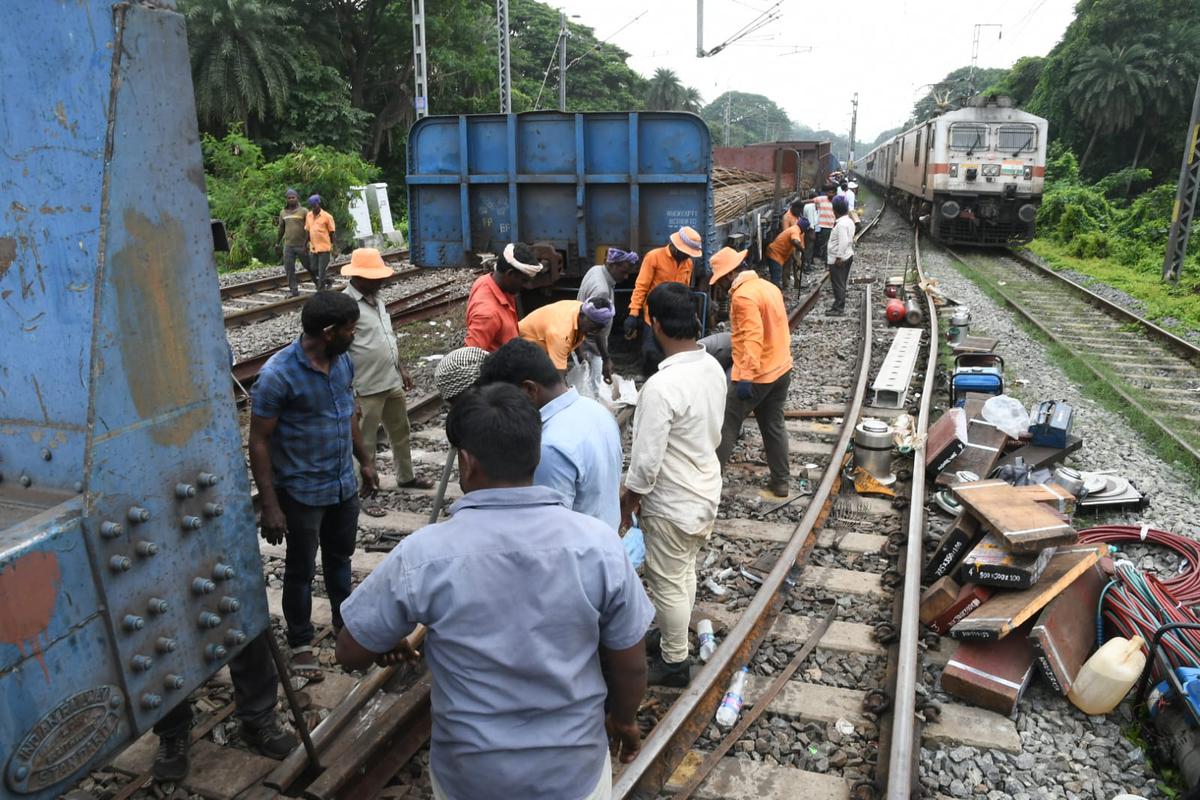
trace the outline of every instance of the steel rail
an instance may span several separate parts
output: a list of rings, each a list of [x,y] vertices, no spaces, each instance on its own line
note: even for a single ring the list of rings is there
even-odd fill
[[[225,286],[220,288],[220,298],[224,301],[285,287],[289,284],[286,274],[267,276]],[[406,259],[410,253],[407,249],[383,253],[384,261],[393,261]],[[415,273],[420,269],[416,267],[400,271],[394,278],[399,278]],[[330,264],[330,267],[343,265],[349,260],[345,260]]]
[[[1138,400],[1114,381],[1094,364],[1094,359],[1081,352],[1040,321],[1036,315],[1027,309],[1003,287],[989,280],[987,285],[1011,308],[1050,341],[1067,351],[1088,369],[1096,379],[1117,393],[1125,403],[1153,425],[1157,430],[1191,458],[1194,464],[1200,465],[1200,450],[1187,441],[1160,420],[1157,413],[1149,410]],[[950,248],[945,248],[946,252],[970,270],[975,270],[974,266],[958,253]]]
[[[907,524],[907,540],[902,567],[904,579],[897,654],[896,684],[893,693],[894,702],[889,750],[886,795],[889,800],[906,800],[913,794],[914,761],[920,740],[917,729],[916,704],[916,685],[920,670],[918,659],[918,644],[920,637],[919,607],[925,519],[925,443],[936,371],[938,350],[938,319],[932,296],[924,292],[929,331],[928,354],[918,411],[912,469],[912,476]],[[913,246],[919,285],[924,281],[920,257],[919,228],[914,228]]]
[[[651,798],[657,796],[700,733],[711,724],[711,718],[733,673],[749,662],[774,622],[783,605],[788,587],[787,579],[798,573],[816,543],[816,532],[828,513],[834,483],[841,470],[830,469],[825,472],[801,520],[795,527],[779,558],[745,611],[711,657],[646,738],[638,757],[615,776],[612,794],[613,798]],[[837,441],[831,451],[834,455],[845,452],[863,405],[870,368],[872,340],[870,285],[864,287],[861,321],[861,339],[856,383]]]
[[[789,327],[795,329],[804,318],[818,302],[822,289],[829,279],[829,273],[827,270],[814,286],[811,292],[788,312]],[[864,236],[875,226],[884,212],[886,205],[882,205],[874,217],[863,226],[855,235],[854,240],[856,244]]]
[[[1120,317],[1126,322],[1136,324],[1152,336],[1160,340],[1172,348],[1179,355],[1200,365],[1200,346],[1173,333],[1120,305],[1094,292],[1082,284],[1067,277],[1040,263],[1021,252],[1012,249],[1006,254],[1036,273],[1066,285],[1081,296],[1084,301],[1112,315]],[[963,260],[960,255],[947,248],[959,261]]]

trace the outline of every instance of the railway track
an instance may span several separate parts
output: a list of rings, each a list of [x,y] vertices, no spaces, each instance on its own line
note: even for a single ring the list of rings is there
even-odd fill
[[[299,295],[293,297],[287,295],[287,276],[270,276],[222,288],[222,302],[225,309],[224,320],[226,328],[236,327],[276,317],[299,309],[315,291],[310,284],[301,283]],[[387,283],[392,283],[417,274],[420,270],[412,267],[398,271]],[[340,291],[344,285],[343,281],[335,278],[333,290]]]
[[[959,252],[946,247],[948,253],[966,267],[988,289],[1045,336],[1077,358],[1099,380],[1108,385],[1135,412],[1148,421],[1196,465],[1200,465],[1200,348],[1071,280],[1018,253]]]

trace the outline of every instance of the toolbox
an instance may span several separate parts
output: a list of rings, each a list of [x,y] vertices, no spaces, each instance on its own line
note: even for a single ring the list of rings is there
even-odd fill
[[[962,406],[965,401],[965,395],[970,392],[975,392],[988,395],[1001,395],[1004,391],[1003,369],[1004,365],[1002,357],[990,354],[988,356],[992,363],[985,365],[965,366],[961,360],[974,354],[964,354],[956,357],[950,388],[950,400],[952,406]]]
[[[1029,428],[1034,446],[1054,447],[1061,448],[1066,446],[1073,420],[1073,408],[1067,402],[1050,400],[1039,403],[1035,411]]]

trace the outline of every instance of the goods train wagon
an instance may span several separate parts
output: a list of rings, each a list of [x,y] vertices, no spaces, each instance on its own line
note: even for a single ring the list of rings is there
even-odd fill
[[[1006,98],[987,98],[973,106],[952,111],[915,126],[869,152],[857,170],[870,183],[887,193],[892,201],[915,220],[924,220],[934,237],[947,243],[999,246],[1028,242],[1034,237],[1037,212],[1043,190],[1048,124],[1045,119],[1011,107]]]

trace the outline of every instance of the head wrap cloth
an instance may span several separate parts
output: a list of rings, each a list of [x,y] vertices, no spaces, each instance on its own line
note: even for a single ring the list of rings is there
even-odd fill
[[[635,264],[640,259],[636,252],[627,251],[613,247],[609,247],[606,256],[606,263],[614,264],[627,263]]]
[[[605,325],[615,318],[615,309],[610,305],[606,307],[598,307],[589,299],[583,303],[581,310],[588,319],[599,325]]]
[[[531,264],[523,263],[517,260],[514,254],[515,247],[513,243],[509,243],[503,250],[503,256],[505,260],[510,267],[519,271],[528,277],[533,277],[540,273],[544,267],[541,263]]]
[[[440,360],[435,370],[434,380],[437,391],[447,401],[453,401],[456,397],[476,383],[479,377],[482,364],[488,355],[487,351],[476,347],[463,347],[452,351]]]

